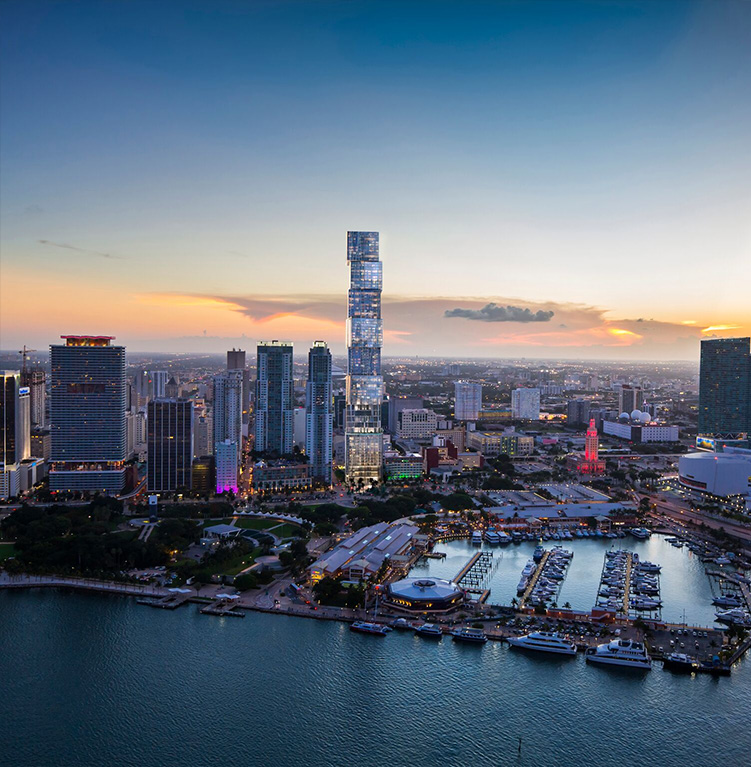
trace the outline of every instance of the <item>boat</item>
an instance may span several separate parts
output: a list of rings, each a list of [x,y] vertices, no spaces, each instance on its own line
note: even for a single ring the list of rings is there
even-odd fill
[[[731,560],[726,556],[722,555],[714,559],[714,562],[719,565],[727,565],[731,564]]]
[[[651,531],[646,528],[632,528],[630,531],[631,535],[636,538],[641,540],[645,540],[651,536]]]
[[[490,544],[499,544],[499,537],[497,532],[493,530],[487,530],[485,533],[485,540]]]
[[[481,545],[483,537],[482,532],[478,531],[473,531],[471,537],[471,541],[473,545]]]
[[[651,599],[639,596],[640,597],[634,597],[630,599],[630,605],[633,610],[644,610],[648,611],[652,610],[656,610],[660,608],[662,604],[661,600],[657,599]]]
[[[728,608],[739,608],[743,606],[743,601],[739,596],[731,595],[723,595],[714,599],[712,604],[719,607]]]
[[[498,531],[497,533],[499,541],[498,542],[503,545],[511,543],[512,539],[506,532],[502,531]]]
[[[440,638],[443,634],[442,628],[440,625],[432,623],[425,623],[415,628],[415,633],[421,636],[432,638]]]
[[[657,564],[647,561],[641,561],[635,566],[641,571],[647,573],[659,573],[661,570],[661,565]]]
[[[699,670],[701,664],[695,659],[683,653],[669,653],[663,660],[663,668],[666,670],[685,673],[691,673]]]
[[[720,610],[715,613],[716,621],[732,625],[751,626],[751,615],[745,610],[741,608],[732,608],[727,610]]]
[[[454,641],[459,641],[471,643],[484,643],[488,640],[483,628],[463,627],[453,631],[452,636]]]
[[[362,621],[355,621],[350,626],[350,630],[357,632],[371,634],[379,636],[384,636],[392,630],[391,627],[381,624]]]
[[[525,649],[557,654],[570,655],[575,655],[577,651],[576,646],[571,641],[555,632],[538,631],[517,637],[508,637],[509,646]]]
[[[413,629],[412,625],[408,622],[406,618],[401,617],[394,620],[391,624],[391,628],[398,630],[411,630]]]
[[[594,647],[588,648],[585,655],[586,661],[591,663],[647,670],[651,669],[651,660],[643,643],[627,639],[619,639]]]
[[[538,545],[535,549],[533,553],[533,560],[538,563],[542,558],[545,552],[544,546]]]
[[[511,535],[512,535],[512,542],[515,544],[519,544],[523,541],[522,533],[517,531],[513,531]]]

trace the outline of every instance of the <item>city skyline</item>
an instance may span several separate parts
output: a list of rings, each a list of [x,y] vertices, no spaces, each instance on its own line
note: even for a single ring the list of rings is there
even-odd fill
[[[450,6],[426,17],[416,4],[319,4],[314,15],[297,4],[215,4],[209,13],[189,4],[80,4],[79,14],[50,4],[6,3],[2,12],[11,34],[2,54],[2,304],[0,348],[45,347],[63,333],[112,333],[133,351],[202,352],[279,337],[305,347],[323,338],[337,355],[343,352],[346,310],[341,251],[346,230],[379,230],[388,277],[384,286],[384,355],[697,360],[702,337],[749,335],[751,319],[745,288],[751,280],[747,204],[749,106],[740,95],[751,56],[743,42],[751,17],[743,3],[560,3],[541,13],[537,3]],[[366,180],[353,195],[349,183],[354,167]],[[567,35],[554,32],[565,16]]]

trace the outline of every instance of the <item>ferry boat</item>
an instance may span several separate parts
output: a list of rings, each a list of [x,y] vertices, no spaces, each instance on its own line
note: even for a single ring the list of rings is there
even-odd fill
[[[471,537],[471,543],[474,545],[481,545],[483,537],[482,532],[478,531],[473,531]]]
[[[508,637],[509,646],[525,649],[572,656],[576,654],[577,650],[575,645],[567,639],[554,632],[539,631],[516,637]]]
[[[473,643],[483,643],[487,642],[487,636],[482,628],[463,627],[452,632],[453,641],[459,641]]]
[[[443,634],[442,628],[440,625],[431,623],[425,623],[415,629],[415,633],[421,636],[432,638],[441,638]]]
[[[651,669],[651,660],[643,643],[627,639],[618,639],[592,648],[588,648],[586,652],[586,660],[592,663],[642,669],[646,670]]]
[[[391,627],[381,624],[362,621],[355,621],[350,626],[350,630],[355,632],[371,634],[379,636],[384,636],[392,630]]]
[[[523,538],[522,533],[517,531],[513,531],[511,535],[513,544],[519,544],[522,542]]]
[[[492,544],[499,544],[500,540],[497,532],[493,530],[487,530],[485,533],[485,539],[487,543]]]
[[[686,673],[691,673],[697,671],[700,667],[699,661],[683,653],[669,653],[663,660],[663,668],[672,671]]]
[[[497,533],[500,544],[505,545],[503,544],[508,544],[512,542],[512,538],[506,532],[502,531],[498,531]]]

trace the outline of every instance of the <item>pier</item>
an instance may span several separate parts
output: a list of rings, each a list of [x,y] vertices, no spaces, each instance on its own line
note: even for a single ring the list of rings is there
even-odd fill
[[[550,555],[550,551],[545,551],[529,581],[519,603],[519,609],[523,610],[529,597],[533,590],[539,578]]]
[[[626,569],[624,586],[623,607],[623,612],[628,615],[630,604],[629,599],[630,597],[631,581],[633,565],[633,556],[631,552],[626,552]]]
[[[224,617],[235,617],[244,618],[246,614],[235,609],[238,608],[237,599],[224,594],[217,595],[217,599],[213,602],[200,610],[200,614],[213,615]]]
[[[477,593],[489,592],[486,586],[494,570],[494,553],[487,551],[479,551],[473,555],[457,574],[453,580],[466,591]]]

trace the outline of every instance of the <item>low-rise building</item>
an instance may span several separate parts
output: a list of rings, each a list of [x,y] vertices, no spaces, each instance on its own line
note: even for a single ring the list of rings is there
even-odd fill
[[[633,442],[647,443],[662,442],[677,442],[679,438],[679,430],[678,426],[669,425],[629,418],[630,419],[606,420],[602,421],[602,432],[606,435]]]
[[[281,459],[274,461],[260,461],[253,466],[251,480],[251,488],[255,491],[269,491],[274,492],[284,490],[303,490],[311,487],[310,466],[306,463],[295,463]]]
[[[387,480],[399,480],[419,478],[422,476],[424,468],[423,457],[420,453],[408,453],[403,455],[397,452],[392,452],[384,454],[384,472]]]
[[[431,438],[437,427],[438,416],[434,411],[424,408],[418,409],[405,409],[400,411],[398,415],[398,425],[397,434],[399,438],[407,440],[425,440]]]
[[[506,431],[468,431],[467,436],[467,447],[472,448],[487,457],[493,457],[503,454],[514,456],[531,454],[534,449],[534,437],[521,435],[511,430]]]

